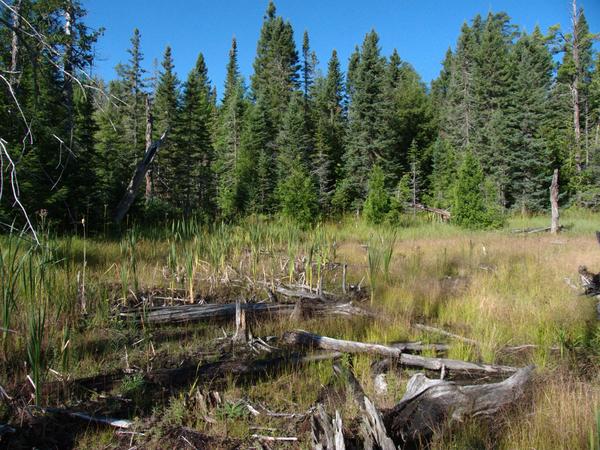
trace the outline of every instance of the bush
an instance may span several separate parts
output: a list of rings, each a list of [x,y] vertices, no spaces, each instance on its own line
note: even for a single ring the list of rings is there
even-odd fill
[[[501,211],[494,201],[492,193],[494,188],[486,181],[482,169],[478,160],[469,151],[465,157],[459,171],[454,191],[454,203],[452,211],[452,220],[457,224],[462,227],[470,229],[478,229],[497,228],[502,226],[504,222],[504,218]]]
[[[302,227],[306,228],[314,224],[318,216],[318,201],[316,189],[310,176],[305,172],[299,163],[293,167],[289,176],[278,185],[278,196],[282,215],[291,219],[297,223]]]
[[[364,206],[364,214],[367,221],[373,224],[380,224],[385,220],[386,216],[390,210],[390,197],[385,188],[385,178],[382,169],[378,166],[374,166],[371,172],[368,188],[368,194]]]

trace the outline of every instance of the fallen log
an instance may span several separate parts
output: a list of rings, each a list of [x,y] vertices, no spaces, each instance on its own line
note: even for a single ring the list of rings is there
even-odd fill
[[[447,210],[441,209],[439,208],[429,207],[425,205],[417,203],[414,204],[410,203],[409,206],[410,208],[414,208],[419,210],[433,213],[439,216],[444,221],[449,221],[451,217],[451,213]]]
[[[397,446],[421,445],[429,439],[435,431],[443,427],[446,423],[460,422],[467,418],[490,417],[511,405],[522,396],[526,387],[530,381],[534,370],[533,365],[520,369],[509,378],[501,382],[478,385],[468,385],[462,386],[450,381],[428,379],[424,374],[416,374],[408,381],[406,393],[398,404],[383,415],[383,420],[388,433]]]
[[[532,227],[534,228],[529,228],[517,229],[511,230],[511,233],[516,234],[534,234],[544,232],[550,232],[552,231],[552,227],[536,227],[538,228]],[[557,231],[562,231],[565,227],[561,225],[557,227]]]
[[[124,311],[119,313],[119,317],[145,323],[155,324],[192,322],[221,319],[228,319],[236,317],[236,303],[228,303],[226,304],[199,304],[158,307],[146,310],[140,309]],[[318,302],[302,302],[301,307],[303,313],[323,315],[352,316],[364,316],[371,317],[372,313],[354,305],[352,302],[344,303]],[[245,315],[255,318],[260,316],[279,315],[290,315],[298,305],[289,303],[247,303],[239,305]]]
[[[417,367],[435,371],[447,370],[470,373],[503,374],[516,372],[517,368],[507,366],[476,363],[444,358],[433,358],[403,353],[401,349],[386,345],[365,343],[353,341],[341,340],[315,334],[302,330],[295,330],[284,334],[283,341],[290,345],[308,346],[325,350],[332,350],[347,353],[364,353],[384,356],[388,358],[396,359],[401,365],[409,367]]]

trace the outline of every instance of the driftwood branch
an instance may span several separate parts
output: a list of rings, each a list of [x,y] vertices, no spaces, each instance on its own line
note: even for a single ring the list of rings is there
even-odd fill
[[[163,133],[160,139],[153,142],[146,150],[142,159],[138,164],[124,195],[118,205],[116,211],[114,219],[118,225],[126,215],[134,201],[138,191],[142,183],[145,179],[146,174],[160,147],[165,141],[168,130]]]
[[[433,433],[447,422],[460,422],[467,418],[474,417],[489,417],[512,404],[522,396],[526,387],[530,381],[534,370],[533,365],[519,370],[509,378],[499,383],[461,386],[453,382],[429,379],[422,374],[416,374],[409,380],[406,393],[399,403],[393,408],[385,413],[383,418],[387,432],[397,445],[403,446],[413,444],[423,444]]]
[[[403,353],[401,349],[386,345],[365,343],[353,341],[341,340],[315,334],[301,330],[284,333],[283,341],[288,344],[293,345],[308,346],[326,350],[332,350],[347,353],[367,353],[396,359],[401,365],[409,367],[417,367],[435,371],[447,370],[470,373],[503,374],[512,373],[518,370],[514,367],[476,363],[443,358],[433,358]]]

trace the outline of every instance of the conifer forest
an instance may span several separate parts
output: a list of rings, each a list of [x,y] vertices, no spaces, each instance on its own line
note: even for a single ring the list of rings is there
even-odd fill
[[[169,45],[160,56],[145,54],[145,34],[134,28],[128,42],[119,43],[128,55],[105,80],[95,70],[105,29],[90,26],[84,0],[0,0],[0,448],[15,449],[550,449],[600,449],[600,32],[588,23],[586,0],[563,0],[567,23],[527,30],[504,11],[490,11],[465,21],[445,54],[426,56],[440,62],[439,76],[428,82],[399,51],[384,52],[376,28],[368,32],[347,59],[334,50],[316,55],[309,31],[295,29],[274,3],[267,0],[257,41],[250,74],[243,74],[236,37],[231,38],[223,86],[211,80],[201,41],[197,42],[196,64],[182,75]]]

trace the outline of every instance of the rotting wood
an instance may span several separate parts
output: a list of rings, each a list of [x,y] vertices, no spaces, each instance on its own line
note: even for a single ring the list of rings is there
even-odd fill
[[[231,302],[226,304],[202,304],[167,306],[123,311],[118,314],[122,318],[152,324],[176,323],[233,318],[236,313],[236,304]],[[344,303],[320,302],[302,303],[302,313],[319,315],[354,316],[372,317],[372,313],[354,305],[352,302]],[[240,307],[246,315],[255,318],[260,316],[279,315],[289,315],[296,309],[296,304],[280,303],[244,303]]]
[[[361,434],[363,438],[363,448],[369,450],[373,449],[390,450],[396,450],[393,440],[389,436],[384,423],[385,423],[381,414],[366,395],[364,399],[365,408],[363,412],[363,421],[361,425]]]
[[[312,448],[315,450],[345,450],[345,445],[342,430],[342,420],[338,410],[336,410],[333,420],[326,412],[322,404],[318,404],[315,411],[311,416],[311,432]]]
[[[469,362],[444,358],[435,358],[403,353],[401,349],[381,344],[373,344],[336,339],[311,333],[303,330],[295,330],[284,334],[283,341],[290,345],[308,346],[326,350],[332,350],[347,353],[363,353],[379,355],[395,359],[403,366],[412,367],[417,367],[429,370],[440,371],[443,367],[447,370],[452,371],[470,373],[500,374],[513,373],[517,371],[516,367]]]
[[[167,129],[160,138],[152,143],[146,150],[144,156],[138,164],[132,177],[128,185],[125,193],[118,205],[116,211],[114,218],[116,224],[119,224],[126,215],[134,201],[141,184],[145,179],[145,175],[154,159],[154,158],[160,147],[165,141],[168,131]]]
[[[510,377],[501,382],[477,385],[466,385],[462,386],[448,381],[428,378],[422,374],[416,374],[408,381],[406,393],[398,404],[383,415],[383,420],[388,433],[396,445],[402,446],[415,445],[423,445],[432,435],[434,431],[439,429],[449,422],[460,422],[469,417],[490,417],[514,403],[522,396],[533,375],[534,365],[520,369]]]

